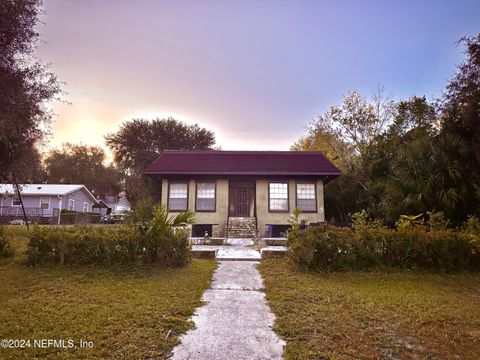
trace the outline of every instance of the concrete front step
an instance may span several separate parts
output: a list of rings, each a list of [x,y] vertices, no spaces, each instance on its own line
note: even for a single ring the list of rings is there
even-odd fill
[[[270,246],[286,246],[288,241],[288,239],[286,238],[263,238],[259,240],[265,244],[265,245]]]
[[[232,245],[222,246],[198,245],[193,245],[192,248],[192,256],[195,258],[214,258],[218,260],[232,260],[257,261],[261,261],[261,255],[259,251],[249,247]]]
[[[268,246],[260,250],[261,254],[261,260],[265,259],[278,258],[283,257],[287,255],[287,247],[285,246]]]
[[[245,247],[236,247],[232,246],[230,247],[220,248],[217,253],[216,258],[218,260],[235,260],[239,261],[243,260],[254,261],[261,261],[261,255],[259,251],[251,248]]]

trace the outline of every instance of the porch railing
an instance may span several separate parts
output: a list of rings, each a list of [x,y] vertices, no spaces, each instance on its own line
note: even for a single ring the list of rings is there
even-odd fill
[[[23,216],[22,206],[1,206],[0,209],[0,216]],[[45,209],[34,207],[25,207],[25,213],[27,217],[42,217],[44,214]]]

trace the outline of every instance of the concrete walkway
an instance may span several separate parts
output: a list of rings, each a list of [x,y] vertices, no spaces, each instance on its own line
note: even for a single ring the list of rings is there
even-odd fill
[[[198,309],[192,319],[195,323],[196,328],[186,333],[181,339],[181,344],[174,349],[172,359],[177,360],[226,360],[239,360],[282,359],[284,341],[280,340],[271,329],[274,322],[274,317],[265,300],[265,296],[263,292],[263,282],[256,267],[258,263],[253,261],[221,261],[214,275],[212,288],[204,293],[203,300],[208,303]]]

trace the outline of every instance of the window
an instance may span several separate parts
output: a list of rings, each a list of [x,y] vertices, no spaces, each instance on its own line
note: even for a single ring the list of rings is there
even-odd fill
[[[68,208],[68,210],[73,211],[74,211],[75,207],[75,200],[73,199],[69,199]]]
[[[88,212],[89,210],[89,204],[86,202],[84,202],[83,205],[83,212]]]
[[[170,183],[169,188],[169,193],[168,204],[169,210],[174,211],[183,211],[187,210],[188,206],[188,183]]]
[[[215,191],[216,186],[215,182],[197,182],[196,186],[196,211],[215,211]]]
[[[274,212],[289,212],[288,199],[288,183],[269,183],[269,211]]]
[[[296,183],[296,206],[304,212],[317,212],[316,191],[315,183]]]
[[[20,198],[19,199],[18,195],[15,195],[12,200],[12,206],[19,206],[21,205]]]
[[[43,209],[49,209],[50,205],[50,197],[41,197],[40,200],[40,208]]]

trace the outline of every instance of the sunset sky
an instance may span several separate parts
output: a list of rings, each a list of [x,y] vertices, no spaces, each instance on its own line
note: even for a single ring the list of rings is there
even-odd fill
[[[45,0],[46,15],[39,29],[45,42],[39,49],[41,59],[52,64],[52,68],[64,85],[70,105],[58,103],[52,105],[57,115],[53,128],[52,147],[67,141],[104,146],[104,135],[117,129],[123,121],[133,118],[175,117],[188,123],[197,123],[213,130],[222,149],[262,149],[287,150],[304,132],[305,126],[318,114],[341,101],[342,95],[353,89],[369,96],[381,83],[396,100],[424,94],[431,99],[439,95],[461,59],[463,49],[454,43],[462,36],[480,32],[480,1],[200,1]]]

